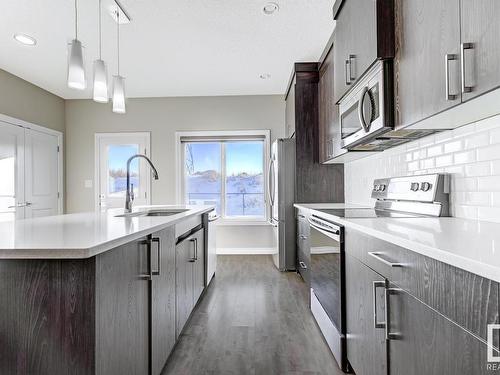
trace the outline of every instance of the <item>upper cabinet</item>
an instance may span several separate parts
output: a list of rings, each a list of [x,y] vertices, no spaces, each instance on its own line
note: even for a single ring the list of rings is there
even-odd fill
[[[460,41],[460,19],[459,0],[436,0],[430,1],[396,0],[396,56],[395,63],[396,125],[408,125],[460,103],[460,63],[459,59]]]
[[[417,123],[420,128],[431,127],[422,121],[459,104],[466,102],[500,86],[500,50],[497,45],[500,35],[500,2],[496,0],[442,0],[426,1],[396,0],[395,6],[396,32],[395,81],[396,128],[410,126]],[[481,114],[481,110],[471,111],[475,113],[473,119],[466,116],[450,116],[450,118],[465,118],[463,123],[451,124],[440,118],[439,122],[445,127],[455,127],[486,117],[492,113]]]
[[[394,0],[345,0],[341,2],[337,0],[340,4],[334,8],[336,24],[334,54],[334,98],[336,103],[362,75],[375,60],[394,57]]]
[[[500,1],[496,0],[461,0],[461,45],[463,78],[462,79],[462,100],[466,101],[500,86],[500,50],[499,46],[500,36]]]

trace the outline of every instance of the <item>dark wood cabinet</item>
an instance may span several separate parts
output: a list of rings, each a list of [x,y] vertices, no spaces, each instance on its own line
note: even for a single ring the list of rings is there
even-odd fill
[[[324,202],[344,202],[344,170],[342,165],[325,165],[320,163],[319,120],[319,90],[318,86],[319,78],[318,63],[295,63],[294,68],[285,99],[287,108],[286,121],[294,121],[294,125],[289,127],[294,129],[296,142],[295,201],[301,203]],[[292,108],[294,113],[288,113]]]
[[[297,237],[296,241],[297,245],[297,263],[298,263],[296,268],[306,284],[310,287],[310,226],[308,220],[309,213],[305,210],[299,209],[297,213]]]
[[[205,264],[204,227],[191,235],[183,252],[182,245],[177,247],[178,253],[186,262],[176,262],[175,227],[171,226],[147,236],[129,242],[88,259],[62,260],[0,260],[0,267],[0,309],[0,374],[81,375],[119,375],[128,374],[139,375],[160,374],[176,341],[176,280],[185,280],[179,283],[185,301],[181,316],[185,323],[205,286]],[[194,237],[198,242],[198,254],[194,245]],[[197,257],[196,261],[190,262],[192,257]],[[181,269],[175,267],[182,264]]]
[[[463,95],[463,100],[466,101],[485,93],[500,86],[500,50],[499,46],[500,30],[500,2],[497,0],[460,0],[461,12],[461,20],[460,27],[463,52],[463,59],[462,63],[464,67],[463,75],[464,79],[463,85],[465,89]]]
[[[334,98],[337,103],[349,89],[376,60],[394,57],[394,0],[343,0],[335,13],[336,27],[336,34],[334,52],[334,63],[335,67],[334,76]]]
[[[135,374],[149,374],[149,282],[148,278],[149,272],[150,249],[146,237],[128,243],[117,248],[99,255],[95,259],[95,296],[96,310],[95,373],[104,375]]]
[[[461,327],[406,292],[392,284],[388,290],[389,316],[389,333],[392,338],[389,342],[389,362],[391,373],[412,375],[431,374],[442,375],[499,374],[500,370],[494,371],[488,368],[487,355],[487,344]]]
[[[151,239],[151,255],[153,258],[152,263],[156,268],[151,283],[151,330],[150,334],[151,342],[151,360],[152,374],[160,374],[176,342],[176,323],[175,316],[176,312],[175,301],[175,231],[173,226],[152,234]]]
[[[385,278],[374,271],[353,257],[346,255],[346,290],[347,346],[348,360],[357,375],[383,375],[387,374],[386,346],[384,324],[385,309],[384,302]]]
[[[460,17],[459,0],[414,1],[410,0],[396,0],[396,44],[395,73],[395,93],[396,127],[414,123],[461,103],[460,82]]]
[[[203,228],[185,238],[176,245],[176,298],[177,314],[176,318],[177,336],[179,336],[186,323],[204,288],[205,284],[205,266],[204,261],[205,257],[204,250],[204,233]]]

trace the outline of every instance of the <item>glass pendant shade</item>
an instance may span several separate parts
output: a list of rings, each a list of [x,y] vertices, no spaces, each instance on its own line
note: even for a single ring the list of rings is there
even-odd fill
[[[67,85],[71,88],[82,90],[86,88],[85,70],[84,66],[83,57],[83,49],[82,45],[80,41],[76,39],[73,39],[69,46],[68,73]]]
[[[107,103],[109,98],[108,94],[107,75],[107,68],[105,62],[99,59],[94,61],[94,69],[93,92],[93,100],[100,103]]]
[[[112,108],[113,112],[118,113],[126,113],[125,102],[125,96],[124,77],[120,76],[121,75],[113,76],[113,104]]]

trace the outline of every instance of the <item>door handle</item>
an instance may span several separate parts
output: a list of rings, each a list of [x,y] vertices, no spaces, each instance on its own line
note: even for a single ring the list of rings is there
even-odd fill
[[[299,264],[302,269],[307,269],[307,268],[306,264],[302,261],[299,261]]]
[[[458,96],[454,94],[450,94],[450,84],[449,69],[449,65],[450,61],[456,61],[459,57],[455,54],[445,54],[445,87],[446,95],[445,99],[448,101],[456,100]]]
[[[467,93],[472,91],[473,90],[473,86],[468,86],[466,83],[466,69],[465,54],[465,50],[469,50],[474,49],[474,44],[472,43],[461,43],[461,81],[462,93]]]
[[[151,244],[153,243],[157,243],[157,270],[152,272],[153,275],[160,275],[161,273],[161,242],[160,237],[152,237],[151,240]]]
[[[194,256],[187,260],[190,262],[195,262],[197,260],[196,255],[196,243],[197,239],[196,238],[192,238],[189,240],[192,244],[193,242],[194,248]]]
[[[385,281],[373,281],[373,308],[374,324],[374,328],[385,328],[386,326],[386,322],[378,322],[377,313],[377,293],[376,295],[377,288],[381,287],[385,288]],[[388,308],[386,307],[385,311]]]
[[[11,206],[6,207],[8,208],[14,208],[27,207],[32,205],[32,203],[30,202],[19,202],[21,203],[16,203],[18,204]]]
[[[385,291],[385,334],[386,340],[397,340],[401,335],[400,333],[396,333],[390,332],[390,296],[398,293],[402,291],[401,289],[397,288],[386,288]]]
[[[393,262],[391,262],[381,257],[381,255],[384,253],[378,252],[368,252],[368,255],[378,260],[386,265],[387,265],[393,268],[394,267],[403,267],[404,265],[403,263]]]
[[[274,205],[274,172],[273,174],[271,173],[273,168],[274,160],[273,162],[272,158],[269,164],[268,177],[268,193],[271,207],[272,206]],[[270,176],[273,175],[272,177]],[[272,189],[271,187],[272,185]]]
[[[144,274],[141,274],[140,277],[145,279],[148,280],[152,280],[153,276],[152,262],[151,249],[151,240],[147,239],[139,242],[139,246],[146,245],[146,252],[148,259],[147,263],[148,265],[148,273]]]
[[[356,78],[355,74],[352,73],[353,69],[353,61],[356,57],[356,55],[350,54],[348,58],[349,75],[349,79],[350,85],[354,80],[355,82]]]
[[[364,102],[366,97],[368,93],[368,88],[364,87],[361,92],[360,98],[358,104],[358,117],[361,124],[364,130],[368,133],[370,129],[371,121],[372,114],[370,114],[370,120],[369,124],[366,120],[364,110]]]
[[[345,83],[346,85],[350,85],[351,83],[349,77],[350,79],[350,62],[347,58],[347,60],[345,60]]]

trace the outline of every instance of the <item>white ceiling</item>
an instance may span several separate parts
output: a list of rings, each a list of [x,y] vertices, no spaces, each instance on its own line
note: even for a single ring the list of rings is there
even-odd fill
[[[269,16],[263,14],[262,8],[266,1],[252,0],[121,0],[133,21],[121,27],[121,53],[120,66],[121,74],[126,77],[127,97],[193,96],[220,95],[284,94],[294,61],[314,61],[318,59],[333,29],[332,10],[333,0],[275,0],[280,6],[279,12]],[[66,88],[67,43],[74,37],[74,0],[2,0],[0,16],[0,67],[65,99],[91,98],[92,61],[97,58],[98,48],[97,18],[98,0],[79,0],[79,38],[84,45],[88,87],[84,92]],[[110,78],[116,71],[116,24],[108,15],[103,13],[103,58],[107,63]],[[12,38],[17,31],[37,38],[37,45],[33,47],[21,45]],[[264,72],[272,76],[265,81],[258,77]]]

